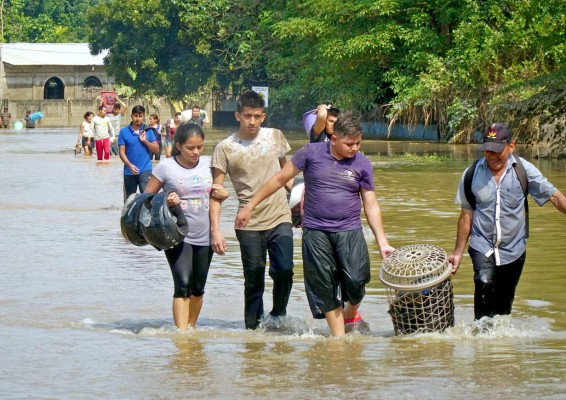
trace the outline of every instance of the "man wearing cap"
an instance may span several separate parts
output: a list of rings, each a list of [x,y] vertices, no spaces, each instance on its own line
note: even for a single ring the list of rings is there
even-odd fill
[[[525,196],[515,168],[516,158],[513,154],[515,146],[510,130],[506,124],[493,123],[483,136],[483,151],[485,156],[477,162],[471,183],[471,190],[477,202],[474,209],[465,196],[464,180],[465,170],[462,176],[456,196],[455,202],[461,206],[461,213],[458,221],[457,236],[454,252],[449,256],[449,261],[453,266],[453,274],[458,269],[469,238],[468,252],[473,263],[475,288],[474,301],[474,312],[476,320],[486,317],[510,314],[517,284],[518,284],[526,257],[527,230],[525,214]],[[562,213],[566,213],[566,197],[549,182],[534,165],[520,157],[526,173],[528,185],[528,193],[540,207],[549,201]]]

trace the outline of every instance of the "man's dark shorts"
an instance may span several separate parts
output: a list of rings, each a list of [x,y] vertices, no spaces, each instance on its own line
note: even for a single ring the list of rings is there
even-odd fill
[[[315,229],[303,228],[303,237],[302,248],[304,271],[305,288],[312,314],[315,319],[325,319],[325,313],[342,306],[347,300],[353,305],[360,303],[365,295],[365,286],[370,280],[370,264],[368,248],[365,238],[361,229],[333,233]]]
[[[94,145],[94,138],[90,138],[90,145],[87,143],[89,142],[89,138],[83,136],[81,140],[82,147],[90,146],[92,148]]]

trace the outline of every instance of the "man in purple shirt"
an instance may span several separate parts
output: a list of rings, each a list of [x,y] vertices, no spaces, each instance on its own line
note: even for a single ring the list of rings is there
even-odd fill
[[[368,249],[362,229],[361,210],[362,206],[383,258],[395,249],[389,245],[384,232],[380,208],[375,195],[371,162],[363,155],[358,153],[362,138],[362,129],[358,118],[350,111],[339,116],[334,125],[334,133],[328,142],[306,144],[300,149],[284,167],[261,188],[252,199],[237,215],[236,226],[243,227],[249,222],[253,208],[302,171],[305,182],[302,253],[303,257],[305,287],[312,314],[315,319],[326,319],[332,336],[345,336],[347,325],[363,322],[357,310],[365,294],[365,285],[370,279],[370,263]]]

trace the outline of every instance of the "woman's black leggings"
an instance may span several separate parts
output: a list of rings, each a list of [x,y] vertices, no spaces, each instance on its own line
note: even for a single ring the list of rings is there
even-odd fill
[[[180,244],[172,249],[165,250],[165,254],[170,266],[174,282],[174,298],[187,298],[191,296],[196,296],[198,297],[203,295],[209,269],[213,254],[212,246],[196,246],[182,241]]]

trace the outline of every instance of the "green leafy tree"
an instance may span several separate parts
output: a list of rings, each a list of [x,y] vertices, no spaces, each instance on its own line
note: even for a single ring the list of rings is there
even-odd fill
[[[86,42],[85,19],[87,11],[97,4],[101,3],[101,0],[6,0],[2,2],[1,16],[2,20],[1,42],[32,42],[36,43],[63,42]]]
[[[545,118],[553,118],[564,107],[558,89],[563,81],[566,52],[566,2],[562,0],[349,0],[277,0],[269,2],[257,0],[211,0],[207,1],[175,0],[148,0],[134,5],[112,1],[96,8],[89,16],[89,41],[95,53],[109,48],[108,69],[118,80],[141,90],[183,97],[205,86],[236,93],[254,84],[270,85],[270,116],[296,116],[324,101],[329,101],[341,108],[355,108],[364,112],[366,118],[385,118],[391,123],[437,122],[443,138],[458,142],[470,141],[474,132],[495,119],[515,121],[523,117],[530,119],[525,132]]]
[[[116,77],[117,82],[130,86],[140,94],[167,95],[171,98],[181,98],[186,94],[196,91],[207,82],[210,75],[211,57],[196,53],[196,45],[186,39],[190,27],[183,24],[179,17],[179,9],[172,1],[149,0],[141,3],[133,2],[111,1],[93,8],[88,15],[88,36],[92,53],[97,54],[105,50],[110,50],[105,62],[109,73]]]
[[[257,0],[219,0],[203,2],[187,1],[179,0],[175,2],[180,8],[179,18],[188,28],[183,36],[185,42],[195,43],[198,54],[215,60],[211,67],[211,77],[215,87],[220,90],[238,92],[243,88],[258,84],[271,84],[274,80],[267,73],[266,66],[275,46],[274,39],[271,33],[271,27],[281,8],[285,6],[286,1],[274,1],[268,2]]]

